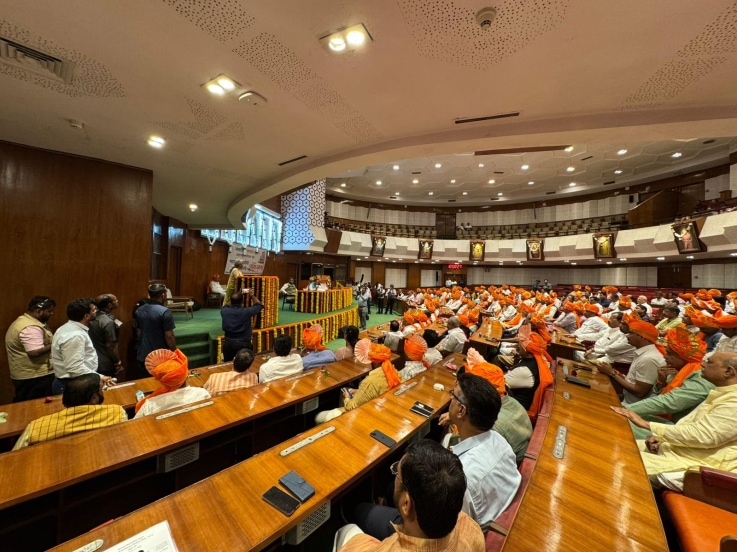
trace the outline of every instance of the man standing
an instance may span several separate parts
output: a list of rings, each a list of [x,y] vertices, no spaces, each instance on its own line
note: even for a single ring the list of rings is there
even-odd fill
[[[633,319],[626,322],[628,326],[627,341],[636,349],[635,353],[636,357],[632,363],[628,373],[624,376],[608,364],[601,363],[599,371],[608,376],[622,387],[624,395],[623,406],[628,406],[646,398],[651,394],[653,386],[658,379],[658,369],[665,365],[665,360],[656,346],[658,332],[652,324],[639,320]]]
[[[359,317],[360,321],[360,329],[365,331],[366,327],[366,322],[368,318],[368,302],[370,299],[370,293],[368,289],[364,286],[362,289],[360,286],[357,295],[357,300]]]
[[[392,283],[386,291],[386,314],[393,314],[393,308],[394,302],[397,297],[397,291]]]
[[[26,312],[16,319],[10,326],[6,333],[5,342],[11,378],[15,389],[15,396],[12,402],[18,402],[47,396],[51,394],[51,388],[54,376],[50,361],[50,353],[53,334],[46,323],[53,314],[56,305],[55,301],[45,296],[35,296],[30,301]]]
[[[162,284],[153,284],[148,287],[149,300],[135,311],[134,317],[140,330],[141,342],[136,356],[138,367],[134,379],[149,377],[145,364],[146,355],[155,350],[162,349],[176,350],[176,340],[174,334],[175,325],[171,311],[164,306],[167,295],[167,287]]]
[[[123,370],[118,348],[119,327],[123,324],[116,319],[113,313],[118,307],[117,297],[111,294],[103,294],[96,298],[98,312],[96,318],[90,321],[89,328],[89,336],[98,355],[98,373],[107,376],[114,377]]]
[[[53,337],[51,351],[51,362],[53,366],[55,377],[52,387],[53,394],[62,394],[67,381],[72,378],[91,373],[97,373],[98,363],[98,357],[89,335],[89,327],[90,321],[95,319],[98,310],[92,298],[81,298],[73,301],[67,306],[67,312],[68,322],[61,326]],[[110,376],[102,376],[102,380],[105,385],[115,385]]]
[[[223,361],[228,362],[233,360],[237,352],[244,347],[253,350],[252,339],[252,318],[262,311],[264,305],[253,294],[252,290],[246,290],[251,300],[252,306],[242,307],[243,296],[242,292],[236,292],[231,296],[230,303],[224,306],[220,312],[224,334],[223,351]]]

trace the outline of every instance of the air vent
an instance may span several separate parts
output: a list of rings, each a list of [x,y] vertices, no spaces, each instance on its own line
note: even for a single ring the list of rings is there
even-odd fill
[[[420,175],[421,173],[421,171],[414,171],[410,174],[416,175]]]
[[[447,201],[450,203],[453,203],[457,201],[454,199],[452,199]]]
[[[315,410],[319,407],[319,395],[300,404],[295,407],[297,415],[302,415],[306,414]]]
[[[454,120],[454,124],[462,124],[480,122],[505,118],[516,117],[520,115],[520,112],[510,112],[508,113],[498,114],[489,116],[472,118],[460,118]]]
[[[57,80],[67,84],[71,83],[73,76],[75,66],[72,62],[60,59],[50,55],[4,38],[0,37],[0,61],[16,67],[24,69],[39,75]]]
[[[198,460],[199,458],[199,442],[194,443],[157,457],[157,473],[167,473]]]
[[[389,199],[394,200],[398,200],[398,197],[396,196],[389,196]]]
[[[499,201],[500,198],[496,197],[492,197],[491,199],[490,197],[490,201]]]
[[[593,155],[586,157],[581,159],[581,161],[585,161],[590,159],[593,158]]]
[[[546,192],[546,195],[553,195],[557,192],[553,191],[548,191],[550,192]]]
[[[607,181],[602,184],[604,185],[608,185],[613,184],[616,182],[613,180],[611,181]]]
[[[502,175],[505,173],[502,171],[494,171],[494,173],[492,174]]]
[[[298,157],[279,163],[278,162],[278,166],[282,166],[301,160],[306,158],[307,156],[305,155],[303,155]]]

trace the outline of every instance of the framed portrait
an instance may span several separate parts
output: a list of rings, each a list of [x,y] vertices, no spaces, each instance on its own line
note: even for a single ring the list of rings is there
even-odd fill
[[[672,230],[675,243],[680,254],[684,254],[704,251],[705,249],[699,240],[699,228],[695,221],[682,221],[672,225]]]
[[[383,258],[386,244],[386,236],[372,236],[372,243],[371,256],[379,256]]]
[[[483,261],[485,256],[485,240],[471,240],[470,243],[470,261]]]
[[[544,260],[544,239],[536,239],[528,239],[526,243],[527,261],[540,261]]]
[[[616,252],[614,246],[616,233],[608,232],[606,233],[596,233],[592,235],[593,243],[593,248],[594,258],[616,258]]]
[[[431,239],[419,239],[419,249],[418,258],[428,260],[432,259],[433,247],[434,241]]]

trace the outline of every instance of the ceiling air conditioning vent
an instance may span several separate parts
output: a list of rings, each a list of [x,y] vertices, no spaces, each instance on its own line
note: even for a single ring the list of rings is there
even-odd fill
[[[308,156],[304,155],[303,155],[277,164],[278,166],[282,166],[301,160],[306,158]]]
[[[590,159],[593,158],[593,155],[592,155],[581,159],[581,161],[585,161]]]
[[[616,182],[613,180],[611,181],[607,181],[602,184],[604,185],[608,185],[613,184]]]
[[[60,59],[40,51],[31,48],[2,37],[0,37],[0,62],[32,72],[39,75],[69,84],[72,80],[75,66],[72,62]]]
[[[520,115],[520,112],[508,112],[510,113],[505,113],[487,116],[471,118],[459,118],[454,120],[454,124],[462,124],[480,122],[493,120],[505,118],[516,117]]]
[[[420,175],[421,173],[421,171],[414,171],[410,174],[416,175]]]
[[[450,203],[456,202],[456,201],[455,199],[451,199],[447,201]]]
[[[548,191],[550,192],[546,192],[546,195],[553,195],[557,192],[553,191]]]

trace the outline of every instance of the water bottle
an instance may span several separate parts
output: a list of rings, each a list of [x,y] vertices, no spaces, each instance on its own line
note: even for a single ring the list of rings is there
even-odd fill
[[[143,400],[145,396],[142,390],[137,390],[136,393],[136,397],[137,401],[139,401]]]

